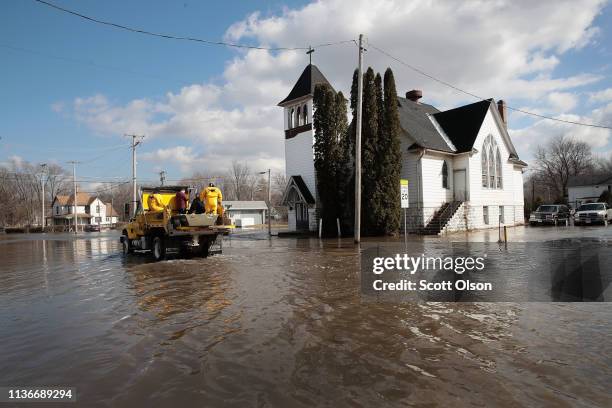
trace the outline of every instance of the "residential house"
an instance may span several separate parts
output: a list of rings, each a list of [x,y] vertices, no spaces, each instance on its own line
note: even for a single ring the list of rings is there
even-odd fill
[[[507,115],[505,102],[490,99],[444,111],[420,102],[423,93],[417,89],[406,93],[406,97],[398,97],[401,133],[402,166],[401,177],[409,181],[409,208],[406,212],[408,231],[434,233],[523,224],[523,173],[526,163],[520,160],[507,130]],[[308,65],[287,97],[278,104],[284,108],[286,173],[288,181],[282,201],[288,208],[289,229],[315,231],[317,227],[317,198],[313,151],[314,135],[312,127],[312,98],[316,84],[329,83],[315,65]]]
[[[102,226],[109,226],[118,222],[118,214],[109,203],[105,203],[96,196],[92,196],[87,193],[78,192],[76,206],[77,221],[78,225],[83,225],[96,224]],[[57,226],[66,225],[73,225],[74,221],[74,195],[57,195],[53,200],[51,204],[52,210],[52,224]]]
[[[568,202],[574,209],[584,203],[593,202],[597,202],[602,193],[606,190],[612,192],[612,174],[601,174],[579,175],[571,178],[568,182]]]

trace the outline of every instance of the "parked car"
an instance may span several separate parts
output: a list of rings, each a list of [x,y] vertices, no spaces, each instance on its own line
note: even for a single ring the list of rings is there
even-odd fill
[[[96,224],[90,224],[85,227],[85,230],[88,232],[100,232],[100,225]]]
[[[586,204],[579,206],[574,215],[574,225],[585,225],[597,223],[602,223],[606,225],[612,221],[612,209],[605,203],[590,203]]]
[[[529,222],[531,226],[546,224],[556,224],[560,221],[564,222],[570,220],[570,210],[568,206],[564,205],[540,205],[535,211],[531,213],[529,218]]]

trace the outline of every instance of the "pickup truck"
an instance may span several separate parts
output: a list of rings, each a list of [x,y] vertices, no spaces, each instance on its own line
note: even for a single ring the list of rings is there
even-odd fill
[[[586,225],[598,223],[605,225],[609,224],[612,220],[612,209],[605,203],[590,203],[586,204],[583,204],[579,206],[574,215],[574,225]]]
[[[189,191],[188,186],[165,186],[161,187],[141,187],[139,194],[140,201],[135,215],[128,224],[124,226],[120,240],[124,255],[137,251],[149,251],[155,261],[164,260],[168,251],[177,251],[181,254],[196,253],[204,257],[221,252],[220,237],[233,227],[230,221],[220,214],[215,213],[191,214],[181,214],[176,210],[174,201],[177,192],[182,190]],[[160,211],[151,210],[148,205],[148,197],[155,192],[160,196],[164,209]],[[215,245],[218,249],[212,250]]]
[[[529,222],[531,226],[546,224],[552,224],[557,225],[560,221],[565,223],[567,221],[569,224],[570,212],[568,207],[564,205],[558,205],[540,205],[535,211],[531,213],[529,218]]]

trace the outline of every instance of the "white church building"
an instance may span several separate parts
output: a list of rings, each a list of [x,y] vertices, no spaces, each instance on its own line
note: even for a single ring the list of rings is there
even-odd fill
[[[486,100],[444,111],[420,102],[422,91],[413,90],[406,93],[406,98],[398,97],[401,132],[402,166],[401,178],[409,180],[409,208],[407,212],[408,232],[431,234],[456,231],[519,225],[524,223],[523,172],[527,164],[520,160],[507,130],[507,113],[504,101]],[[284,108],[285,140],[285,160],[288,183],[283,196],[283,204],[287,206],[289,230],[315,231],[317,227],[317,196],[313,149],[314,133],[312,126],[312,99],[315,86],[320,83],[331,85],[316,66],[309,64],[302,73],[290,93],[279,105]]]

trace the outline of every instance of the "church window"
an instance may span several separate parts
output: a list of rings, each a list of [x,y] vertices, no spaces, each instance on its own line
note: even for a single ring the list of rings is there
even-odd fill
[[[481,158],[482,183],[482,187],[494,189],[501,189],[503,185],[502,180],[502,171],[500,150],[492,135],[488,135],[483,144]]]
[[[307,106],[306,103],[303,107],[302,113],[303,117],[303,124],[307,124],[308,122],[308,117]]]
[[[293,122],[294,110],[292,107],[289,111],[288,120],[288,129],[294,128],[293,127]]]
[[[296,122],[297,126],[298,126],[302,125],[301,120],[302,120],[301,113],[301,107],[298,106],[297,109],[297,118]]]
[[[503,188],[502,177],[502,171],[501,158],[499,148],[497,148],[496,155],[496,186],[499,190]]]
[[[448,176],[448,167],[446,161],[444,161],[442,167],[442,187],[446,189],[449,189]]]

